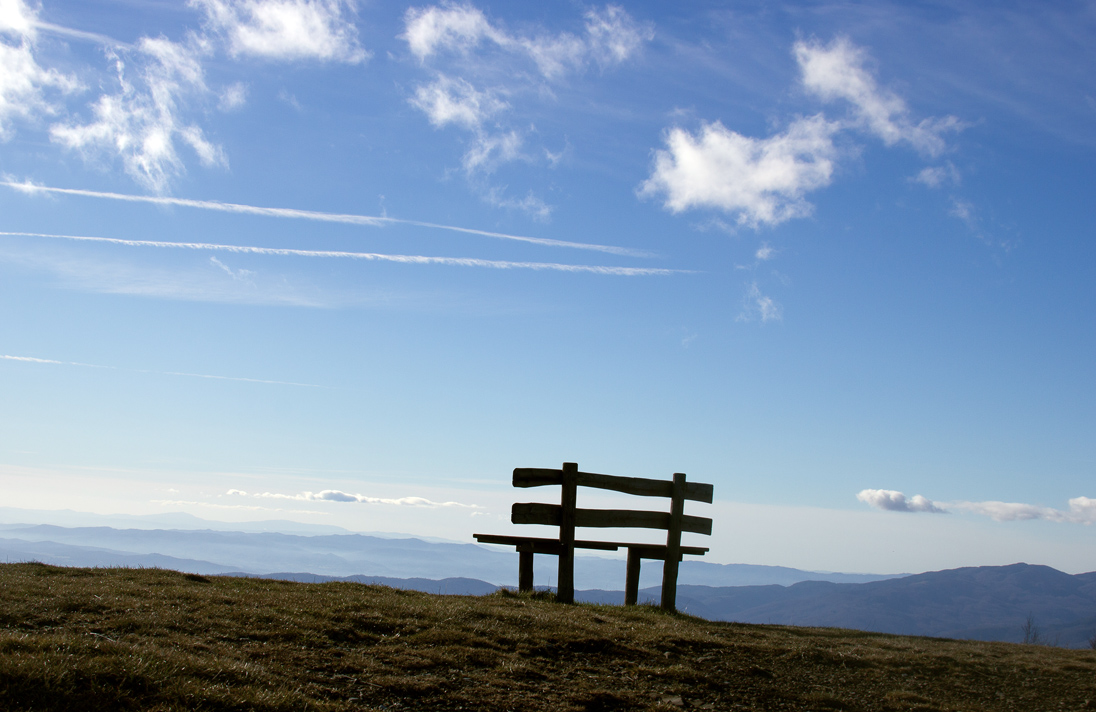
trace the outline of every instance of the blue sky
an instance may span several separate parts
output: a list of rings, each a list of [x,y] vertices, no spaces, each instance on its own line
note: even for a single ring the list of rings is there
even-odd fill
[[[510,469],[577,461],[585,471],[663,478],[678,470],[714,486],[712,560],[887,573],[1029,560],[1076,572],[1096,569],[1096,332],[1096,250],[1092,239],[1096,122],[1096,11],[1092,5],[848,3],[402,4],[332,0],[0,1],[0,483],[7,506],[135,514],[182,510],[215,520],[289,519],[468,540],[473,531],[508,532],[510,501],[552,494],[511,490]]]

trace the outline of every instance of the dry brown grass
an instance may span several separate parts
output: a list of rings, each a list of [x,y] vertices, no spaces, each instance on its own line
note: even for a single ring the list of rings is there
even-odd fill
[[[1096,655],[1095,651],[892,636],[841,630],[713,623],[648,607],[564,606],[545,599],[502,593],[484,597],[441,596],[345,583],[307,584],[254,579],[198,577],[170,571],[65,569],[35,564],[0,564],[0,708],[7,710],[653,710],[687,709],[828,710],[1096,710]]]

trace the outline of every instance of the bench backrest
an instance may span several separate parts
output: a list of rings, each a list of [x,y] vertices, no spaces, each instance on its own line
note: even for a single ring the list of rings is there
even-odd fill
[[[681,533],[686,532],[711,535],[713,521],[709,518],[684,515],[684,501],[689,500],[711,503],[713,499],[713,485],[687,482],[685,473],[675,473],[672,481],[626,477],[580,472],[576,463],[564,463],[562,469],[518,468],[513,471],[513,486],[525,488],[552,485],[561,485],[561,505],[537,503],[514,503],[512,510],[512,523],[517,524],[534,524],[558,526],[560,546],[557,597],[564,602],[573,602],[575,527],[610,527],[663,529],[667,531],[662,598],[663,606],[671,609],[675,607],[677,574],[681,555]],[[579,509],[576,505],[578,486],[610,490],[638,496],[670,498],[671,502],[670,512],[597,509]]]

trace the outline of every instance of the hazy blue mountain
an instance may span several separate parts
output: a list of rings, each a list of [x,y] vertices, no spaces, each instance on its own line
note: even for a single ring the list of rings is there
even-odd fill
[[[107,552],[117,552],[113,565],[156,565],[148,563],[123,563],[122,555],[158,555],[195,563],[170,566],[195,573],[219,572],[227,570],[261,574],[299,570],[322,576],[343,577],[358,575],[428,579],[473,578],[499,585],[517,585],[517,554],[512,550],[469,543],[426,541],[416,538],[390,538],[361,534],[305,534],[268,531],[248,532],[205,529],[160,529],[7,524],[0,527],[0,533],[5,539],[69,546],[64,552],[59,547],[32,557],[11,544],[0,545],[0,558],[12,561],[29,558],[70,565],[105,565]],[[773,583],[788,584],[811,579],[843,582],[884,579],[889,577],[854,574],[813,573],[789,568],[734,564],[723,565],[691,560],[682,563],[679,579],[682,583],[721,586]],[[621,558],[576,557],[575,581],[582,588],[623,589],[625,564]],[[555,557],[537,556],[535,562],[537,584],[552,585],[557,577]],[[650,560],[643,565],[641,585],[652,586],[661,583],[661,563]],[[81,548],[93,549],[84,555]]]
[[[205,575],[231,573],[232,567],[218,565],[207,561],[180,558],[158,554],[137,554],[98,548],[75,546],[48,541],[27,541],[16,539],[0,538],[0,562],[9,563],[34,561],[57,566],[94,567],[162,568]]]
[[[679,576],[681,581],[704,586],[742,586],[776,584],[786,586],[809,580],[827,581],[837,583],[862,583],[903,577],[909,574],[898,574],[886,575],[853,573],[809,572],[788,567],[741,564],[718,564],[696,559],[690,559],[682,562]],[[649,568],[657,574],[656,579],[661,582],[661,562],[644,562],[644,569]]]

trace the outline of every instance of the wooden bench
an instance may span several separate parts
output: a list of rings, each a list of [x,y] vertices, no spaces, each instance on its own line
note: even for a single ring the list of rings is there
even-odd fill
[[[576,548],[612,551],[628,548],[625,589],[625,605],[637,603],[640,568],[643,559],[664,560],[661,607],[671,611],[676,609],[676,586],[679,564],[684,555],[704,555],[708,547],[681,546],[681,533],[686,532],[711,535],[712,519],[684,515],[684,501],[689,500],[711,503],[713,499],[713,485],[687,482],[685,474],[674,474],[672,481],[625,477],[579,472],[576,463],[564,463],[562,469],[518,468],[513,471],[513,486],[523,488],[553,485],[561,485],[561,504],[517,503],[513,504],[511,521],[515,524],[539,524],[559,527],[558,539],[501,535],[473,534],[478,542],[514,546],[519,555],[519,591],[533,591],[533,554],[550,554],[558,557],[557,601],[570,603],[574,601],[574,552]],[[665,497],[671,500],[669,513],[649,511],[577,509],[577,490],[579,486],[610,490],[638,496]],[[667,530],[666,545],[654,544],[576,540],[575,527],[651,528]]]

